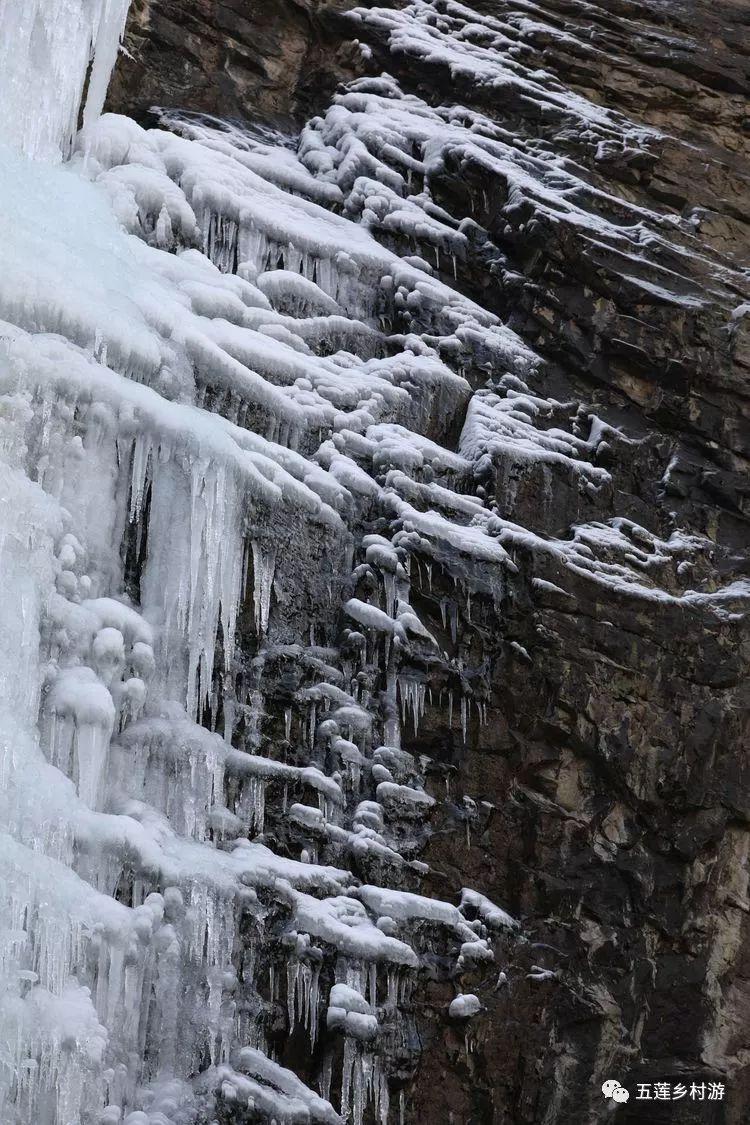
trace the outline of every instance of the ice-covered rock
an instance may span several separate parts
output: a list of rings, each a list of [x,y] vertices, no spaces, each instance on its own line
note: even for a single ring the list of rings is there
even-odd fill
[[[657,647],[667,615],[729,635],[748,603],[742,579],[717,580],[715,529],[650,519],[644,498],[625,502],[618,457],[637,459],[648,442],[628,429],[629,413],[565,394],[507,310],[519,277],[500,240],[584,247],[587,262],[626,260],[641,293],[687,317],[702,313],[710,298],[672,269],[693,247],[685,223],[597,188],[571,160],[552,158],[541,143],[518,145],[499,122],[472,106],[433,105],[387,74],[352,79],[290,143],[233,123],[162,111],[149,129],[118,113],[100,114],[128,7],[124,0],[0,3],[0,239],[4,255],[0,288],[0,810],[0,899],[8,925],[1,955],[0,1117],[16,1125],[193,1125],[221,1114],[288,1123],[388,1120],[392,1095],[407,1085],[418,1058],[415,992],[452,979],[478,989],[522,927],[480,887],[463,887],[418,857],[458,822],[464,848],[491,823],[493,803],[448,791],[451,772],[486,726],[488,701],[499,715],[498,677],[533,676],[549,644],[537,607],[569,615],[582,601],[644,616],[641,631]],[[415,0],[396,9],[360,8],[346,17],[395,61],[440,70],[490,100],[511,96],[602,161],[625,142],[641,161],[659,137],[518,61],[518,27],[443,1]],[[526,776],[507,796],[580,824],[565,804],[585,779],[559,793],[545,774],[537,790]],[[528,964],[522,978],[540,994],[564,984],[560,969]],[[607,858],[632,829],[613,813],[596,840]],[[475,993],[459,993],[447,1015],[464,1022],[485,1008]],[[712,262],[712,302],[741,281]],[[566,747],[598,720],[584,698]],[[672,456],[663,473],[665,495],[681,489],[681,462]],[[547,729],[540,719],[533,762],[542,762]],[[655,774],[635,779],[646,806]],[[492,282],[480,287],[471,272],[479,259]]]

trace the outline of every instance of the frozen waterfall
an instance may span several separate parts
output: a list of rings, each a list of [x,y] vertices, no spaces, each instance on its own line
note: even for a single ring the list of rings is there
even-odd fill
[[[28,5],[2,0],[0,199],[4,267],[0,290],[0,570],[2,809],[3,980],[0,1115],[10,1125],[178,1123],[210,1119],[215,1098],[253,1106],[270,1120],[338,1122],[329,1077],[342,1040],[340,1114],[361,1123],[368,1104],[383,1122],[390,1104],[379,1019],[397,1036],[407,1034],[398,1007],[420,962],[413,919],[426,919],[454,949],[484,938],[457,908],[398,890],[412,864],[394,825],[430,803],[415,765],[405,767],[410,786],[393,784],[411,756],[378,749],[377,711],[356,688],[358,670],[385,660],[389,678],[412,643],[432,643],[410,607],[405,551],[384,540],[377,551],[354,541],[350,527],[365,518],[379,487],[348,451],[348,439],[391,426],[408,452],[410,426],[426,426],[437,404],[452,410],[469,388],[426,343],[385,350],[378,319],[401,291],[451,332],[464,323],[491,334],[491,319],[321,205],[341,192],[318,183],[302,163],[278,162],[295,183],[276,181],[272,151],[255,161],[214,134],[185,136],[99,115],[128,7],[122,0],[70,0]],[[353,666],[337,650],[336,619],[349,579],[339,561],[364,550],[383,579],[387,609],[363,602],[356,621],[370,639]],[[314,1045],[330,991],[322,1098],[274,1060],[266,1026],[282,1000],[291,1033],[302,1022]],[[306,846],[299,861],[274,849],[268,809],[289,811]],[[286,667],[299,686],[284,708],[285,735],[273,734],[273,665]],[[291,594],[314,607],[304,621],[284,611]],[[386,881],[377,891],[362,884],[365,870]],[[85,88],[82,130],[69,158]],[[241,623],[244,659],[238,662],[236,636]]]
[[[626,519],[584,522],[564,541],[520,527],[485,488],[489,465],[506,472],[509,504],[520,473],[563,474],[577,496],[610,495],[611,476],[594,455],[612,428],[532,389],[539,358],[497,317],[462,293],[456,281],[472,232],[429,201],[429,172],[444,144],[495,170],[507,167],[506,145],[469,109],[449,121],[387,76],[356,80],[298,135],[294,152],[198,117],[173,114],[152,129],[101,110],[127,14],[127,0],[0,0],[0,575],[1,970],[0,1117],[4,1125],[200,1125],[236,1108],[271,1122],[395,1121],[408,1067],[416,1064],[413,997],[429,967],[456,995],[445,1016],[467,1021],[483,1010],[478,979],[517,940],[518,924],[476,886],[449,903],[422,893],[426,866],[419,857],[442,792],[418,746],[426,714],[445,714],[463,738],[487,716],[481,669],[469,675],[456,646],[478,598],[498,615],[519,581],[520,556],[533,560],[535,589],[558,592],[567,574],[604,592],[623,588],[649,606],[672,599],[710,611],[732,592],[684,593],[673,575],[705,549],[700,537],[657,538]],[[392,20],[398,48],[423,49],[406,24],[420,4],[398,13],[356,12],[357,20]],[[570,103],[603,138],[619,127],[604,108]],[[574,209],[564,188],[547,206]],[[467,840],[478,814],[465,802]]]

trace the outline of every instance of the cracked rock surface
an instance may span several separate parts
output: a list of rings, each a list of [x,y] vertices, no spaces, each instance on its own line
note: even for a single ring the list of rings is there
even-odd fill
[[[0,288],[0,561],[13,597],[0,602],[7,654],[0,657],[0,732],[7,757],[8,896],[13,1050],[0,1058],[0,1112],[13,1125],[248,1125],[255,1122],[449,1125],[742,1124],[750,1111],[748,656],[749,565],[750,175],[747,108],[750,13],[741,1],[411,0],[395,4],[132,0],[103,115],[87,112],[80,133],[61,134],[62,170],[17,160],[0,200],[18,219],[6,234],[12,269]],[[723,1083],[722,1100],[641,1103],[638,1083]],[[609,1077],[631,1089],[627,1103],[602,1097]]]

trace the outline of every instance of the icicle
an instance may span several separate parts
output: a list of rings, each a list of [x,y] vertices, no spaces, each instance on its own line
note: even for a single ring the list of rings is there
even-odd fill
[[[419,683],[405,677],[397,676],[397,685],[400,698],[400,704],[402,724],[405,726],[411,712],[414,734],[418,732],[419,721],[424,713],[426,689],[424,683]]]
[[[110,735],[108,731],[86,723],[76,729],[75,743],[78,768],[78,792],[82,800],[92,809],[97,807],[100,780],[104,766]]]
[[[340,806],[326,795],[322,802],[319,802],[320,811],[322,812],[324,821],[327,824],[337,825],[340,820]]]
[[[132,458],[130,504],[129,518],[132,523],[141,518],[146,488],[149,478],[149,463],[151,455],[151,439],[139,434],[133,445]]]
[[[330,1053],[327,1053],[324,1060],[320,1073],[319,1080],[319,1086],[321,1097],[327,1101],[330,1101],[330,1092],[332,1076],[332,1057]]]
[[[356,1062],[356,1054],[355,1041],[347,1036],[344,1041],[342,1072],[341,1105],[341,1115],[344,1120],[348,1120],[350,1112],[350,1096],[354,1069]]]
[[[267,783],[267,779],[261,776],[251,775],[244,780],[240,805],[237,811],[246,826],[249,835],[263,833],[265,825],[265,798]]]
[[[387,973],[387,991],[386,1008],[393,1010],[398,1009],[398,994],[399,978],[398,971],[395,967],[388,966]]]
[[[226,684],[223,699],[223,711],[224,723],[223,736],[226,743],[231,746],[233,739],[237,717],[236,701],[229,693]]]
[[[307,969],[310,975],[307,990],[307,1025],[309,1030],[311,1045],[314,1049],[317,1040],[318,1028],[319,993],[319,983],[320,967],[317,963]]]
[[[355,1059],[353,1073],[353,1115],[354,1125],[362,1125],[366,1101],[369,1072],[365,1060],[369,1057],[358,1049],[355,1053]]]
[[[384,725],[384,737],[387,744],[398,748],[401,744],[401,725],[398,718],[398,678],[392,664],[387,672],[385,696],[387,703],[387,711],[389,715]]]
[[[163,605],[165,622],[162,632],[162,647],[174,654],[184,650],[183,637],[187,642],[186,706],[190,715],[197,715],[199,706],[210,704],[216,639],[219,623],[222,627],[225,668],[230,668],[233,653],[235,624],[241,595],[244,546],[242,533],[241,502],[237,480],[226,467],[200,458],[192,461],[186,478],[181,466],[165,455],[157,464],[152,474],[148,561],[143,575],[145,604]],[[182,662],[172,659],[167,669],[168,680],[177,691]]]
[[[292,1036],[295,1030],[297,1014],[297,993],[299,985],[300,975],[300,962],[295,959],[291,959],[287,961],[286,971],[287,975],[287,1008],[289,1024],[289,1032]]]
[[[255,750],[261,745],[261,730],[262,720],[265,713],[264,706],[264,697],[262,691],[256,686],[248,695],[247,705],[244,710],[246,730],[246,739],[249,746]]]
[[[256,630],[260,636],[265,635],[268,628],[272,588],[276,562],[276,548],[258,542],[253,539],[252,545],[254,580],[254,610]]]
[[[389,1091],[388,1078],[383,1068],[381,1058],[377,1055],[374,1062],[375,1076],[375,1098],[376,1110],[379,1120],[379,1125],[388,1125],[389,1113]]]
[[[371,962],[368,967],[369,1002],[374,1012],[377,1007],[377,963]]]
[[[393,617],[395,609],[397,592],[396,587],[395,575],[392,572],[386,571],[382,575],[383,579],[386,604],[385,608],[388,616]]]

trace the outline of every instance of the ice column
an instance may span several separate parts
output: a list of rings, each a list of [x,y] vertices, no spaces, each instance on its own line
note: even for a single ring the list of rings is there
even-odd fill
[[[59,160],[66,150],[76,130],[86,81],[88,76],[88,91],[84,117],[89,122],[101,112],[131,0],[0,0],[0,104],[3,108],[0,139],[36,158]]]

